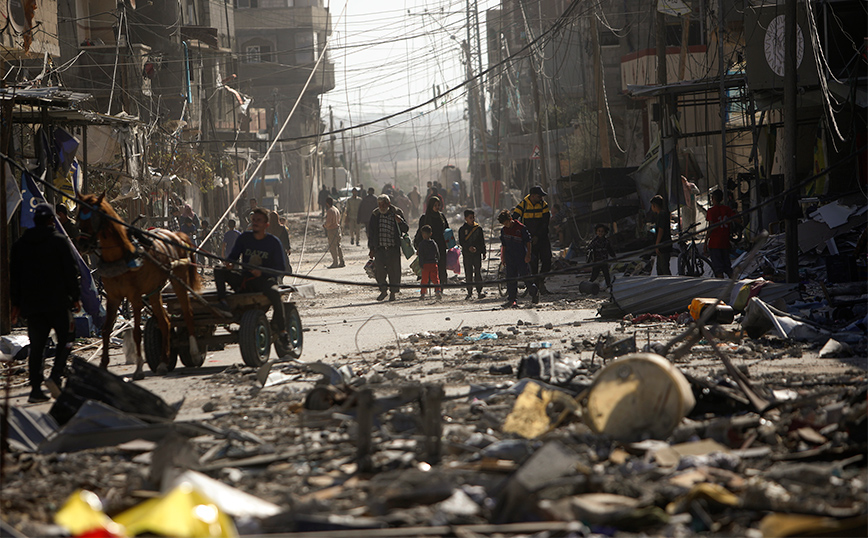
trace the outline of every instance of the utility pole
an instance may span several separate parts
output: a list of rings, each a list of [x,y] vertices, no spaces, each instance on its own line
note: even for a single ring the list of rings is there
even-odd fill
[[[718,0],[718,55],[719,67],[718,71],[719,75],[720,116],[721,126],[721,176],[719,179],[719,184],[722,190],[727,193],[725,187],[727,180],[727,163],[726,158],[727,136],[726,132],[727,112],[727,98],[725,86],[725,75],[727,70],[727,66],[724,57],[724,33],[725,27],[724,23],[723,0]]]
[[[661,159],[664,163],[663,175],[665,188],[668,195],[671,187],[672,166],[671,159],[667,162],[665,158],[670,149],[668,117],[669,119],[668,99],[663,89],[667,83],[667,74],[665,28],[665,14],[658,10],[656,3],[654,7],[656,13],[655,28],[657,67],[657,82],[662,94],[658,97],[658,118],[659,140],[658,151]],[[668,205],[668,196],[666,201]]]
[[[330,135],[329,141],[330,143],[330,159],[332,180],[332,184],[333,188],[336,188],[336,177],[335,160],[334,145],[335,141],[334,128],[334,121],[332,107],[333,106],[329,105]]]
[[[548,190],[547,157],[546,146],[544,142],[543,129],[543,121],[540,100],[540,96],[537,73],[534,59],[537,53],[536,45],[528,57],[530,68],[530,74],[535,114],[536,116],[537,144],[540,149],[540,181],[541,185],[544,190]],[[529,42],[535,39],[534,34],[529,24],[525,10],[524,0],[519,0],[519,4]]]
[[[479,130],[482,145],[485,170],[487,180],[492,182],[493,178],[491,171],[487,145],[486,134],[485,130]],[[467,75],[468,81],[473,81],[473,75],[469,43],[465,41],[463,45],[467,61]],[[482,117],[483,113],[481,107],[480,100],[477,97],[476,101],[478,114]],[[468,88],[469,93],[475,93],[476,91],[471,83]],[[493,188],[491,192],[495,192]]]
[[[796,52],[797,12],[796,0],[786,0],[784,7],[785,24],[784,29],[784,46],[785,50],[784,77],[784,130],[783,165],[786,189],[789,196],[798,197],[798,191],[788,192],[796,186],[797,104]],[[785,226],[786,233],[785,242],[786,274],[788,283],[795,283],[799,282],[798,259],[798,222],[793,214],[786,215]]]
[[[478,130],[481,134],[478,123],[480,119],[476,117],[478,108],[474,102],[476,98],[475,93],[472,88],[468,86],[468,109],[469,139],[469,165],[472,181],[478,181],[479,170],[477,154],[478,149],[476,146],[474,132]],[[466,69],[468,85],[472,82],[472,65],[470,52],[471,34],[471,11],[470,0],[466,0],[466,15],[467,19],[466,32],[466,40],[462,44],[466,57]],[[453,37],[453,40],[458,40]]]
[[[607,127],[606,126],[606,116],[603,109],[605,98],[603,84],[603,78],[604,74],[602,69],[596,13],[592,13],[590,18],[591,22],[591,33],[595,79],[597,107],[597,117],[598,135],[600,146],[600,153],[603,167],[607,168],[611,167],[611,158]]]
[[[351,157],[348,155],[347,150],[345,137],[345,133],[343,129],[344,123],[342,120],[339,125],[341,132],[341,138],[342,152],[344,163],[343,163],[347,171],[347,172],[351,174],[352,167],[351,166]]]

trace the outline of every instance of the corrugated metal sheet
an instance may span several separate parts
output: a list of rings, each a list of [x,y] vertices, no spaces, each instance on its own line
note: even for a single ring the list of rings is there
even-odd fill
[[[637,314],[650,313],[665,315],[686,311],[692,300],[698,297],[716,298],[726,289],[730,281],[726,279],[715,279],[680,276],[635,276],[616,279],[612,287],[612,297],[617,306],[625,313]],[[769,283],[762,288],[759,297],[767,303],[772,303],[778,299],[793,300],[797,299],[797,285]],[[735,290],[736,292],[741,286],[737,284]],[[728,302],[730,298],[723,298]]]

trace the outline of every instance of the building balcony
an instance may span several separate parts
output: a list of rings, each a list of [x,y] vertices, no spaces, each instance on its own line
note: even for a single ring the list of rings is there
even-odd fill
[[[693,80],[705,77],[709,72],[717,73],[717,66],[716,54],[709,57],[706,45],[688,46],[685,62],[684,77],[679,77],[680,69],[681,47],[666,47],[666,80],[670,83],[686,80]],[[628,86],[636,85],[641,86],[657,84],[657,60],[656,49],[652,48],[631,53],[621,58],[621,91],[626,91]]]
[[[303,28],[330,33],[331,29],[329,13],[327,9],[319,7],[277,7],[273,8],[258,8],[236,9],[234,15],[234,19],[236,31],[241,30],[301,29]]]
[[[303,86],[309,77],[315,62],[306,65],[292,66],[270,62],[263,62],[259,63],[242,63],[239,67],[239,77],[243,80],[255,80],[258,88],[270,88],[293,87],[297,90]],[[335,88],[334,63],[324,58],[308,86],[308,92],[315,93],[325,93]]]

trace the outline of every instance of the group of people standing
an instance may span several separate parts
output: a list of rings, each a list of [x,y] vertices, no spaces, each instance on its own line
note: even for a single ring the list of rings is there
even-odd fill
[[[524,277],[533,302],[539,303],[539,293],[548,293],[542,279],[536,275],[550,271],[551,264],[551,246],[548,234],[550,213],[547,202],[543,198],[548,194],[537,185],[512,211],[503,210],[498,217],[500,224],[501,256],[508,282],[506,307],[517,306],[518,279]],[[393,206],[389,195],[379,195],[377,209],[369,217],[368,228],[369,257],[375,262],[375,275],[381,291],[376,300],[395,299],[400,287],[401,237],[410,230],[403,210]],[[451,228],[445,215],[443,200],[435,188],[429,192],[424,213],[420,216],[413,244],[419,257],[421,269],[421,299],[425,298],[429,288],[433,288],[436,300],[442,298],[443,286],[447,282],[446,261]],[[472,299],[474,288],[479,299],[485,297],[481,268],[487,250],[484,229],[475,221],[475,212],[468,208],[464,213],[464,223],[458,231],[457,242],[461,249],[466,277],[467,300]]]

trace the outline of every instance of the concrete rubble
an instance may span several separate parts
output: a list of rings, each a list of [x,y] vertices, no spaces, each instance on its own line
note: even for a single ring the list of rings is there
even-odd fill
[[[572,340],[558,337],[562,328],[519,320],[506,330],[472,325],[445,332],[401,335],[402,345],[387,345],[373,361],[361,355],[344,357],[336,363],[270,362],[258,369],[240,365],[206,377],[216,395],[203,408],[207,422],[173,422],[175,407],[148,396],[117,399],[110,376],[77,363],[53,419],[16,411],[10,418],[25,440],[14,443],[5,468],[2,514],[6,524],[28,535],[63,535],[71,530],[68,514],[83,510],[122,536],[124,521],[130,532],[177,533],[179,527],[156,525],[147,515],[168,498],[174,504],[213,502],[219,514],[221,535],[319,532],[321,536],[382,536],[387,528],[400,528],[412,535],[474,536],[491,535],[580,536],[645,534],[755,536],[864,532],[868,510],[865,369],[852,369],[845,375],[794,378],[768,372],[754,377],[749,366],[731,367],[730,357],[770,360],[827,342],[798,342],[774,332],[750,338],[737,324],[699,329],[664,318],[623,322],[616,333]],[[686,402],[664,408],[653,402],[672,401],[672,389]],[[638,346],[668,354],[666,358],[635,352]],[[618,417],[606,426],[603,415]]]

